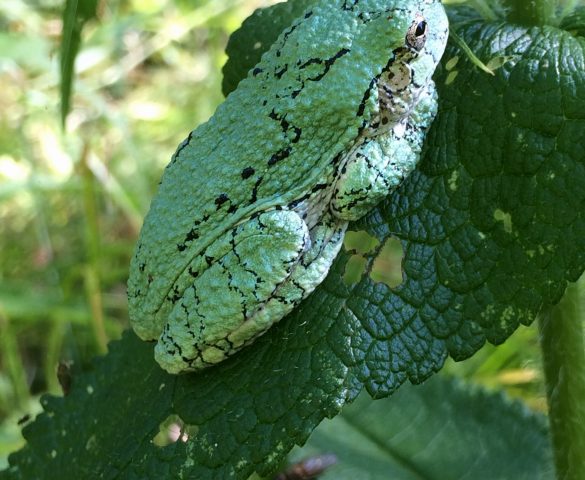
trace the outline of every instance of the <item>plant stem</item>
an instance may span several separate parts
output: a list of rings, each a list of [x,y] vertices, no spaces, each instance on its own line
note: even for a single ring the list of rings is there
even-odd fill
[[[585,479],[585,461],[583,455],[585,451],[585,334],[584,330],[585,300],[580,293],[585,284],[583,280],[578,283],[569,285],[561,302],[544,313],[539,319],[540,343],[542,351],[546,390],[549,409],[549,420],[557,475],[557,479],[570,480]]]
[[[89,145],[85,143],[81,157],[81,173],[83,184],[83,195],[85,219],[85,244],[88,260],[84,273],[86,291],[92,314],[92,324],[96,345],[100,353],[105,353],[107,349],[107,335],[105,331],[101,290],[100,251],[100,234],[95,193],[95,180],[88,165]]]
[[[16,408],[23,411],[28,408],[29,392],[25,369],[18,350],[18,344],[8,318],[0,310],[0,358],[13,386],[13,394]]]
[[[510,9],[509,19],[513,22],[525,25],[554,25],[556,22],[556,13],[559,0],[509,0],[506,2]]]

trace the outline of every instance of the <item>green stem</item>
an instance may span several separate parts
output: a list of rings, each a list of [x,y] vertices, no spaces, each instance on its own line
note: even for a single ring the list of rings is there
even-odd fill
[[[81,157],[81,172],[83,183],[83,195],[85,219],[85,244],[88,260],[88,264],[84,272],[86,291],[92,314],[92,325],[96,344],[99,352],[103,353],[107,352],[107,335],[105,330],[101,289],[100,252],[101,248],[100,241],[100,233],[98,217],[98,208],[96,203],[95,180],[88,164],[89,146],[85,143]]]
[[[494,71],[492,70],[486,65],[477,57],[473,51],[461,37],[452,29],[449,33],[450,37],[468,57],[472,63],[483,71],[493,76],[495,75]]]
[[[525,25],[554,25],[556,22],[556,14],[559,0],[509,0],[506,2],[510,9],[509,20],[513,22]]]
[[[559,304],[541,315],[539,320],[540,342],[542,351],[546,390],[549,407],[549,419],[557,476],[558,480],[585,480],[585,461],[583,456],[585,451],[585,305],[580,290],[585,284],[582,280],[580,283],[569,285],[564,297]]]
[[[18,350],[18,344],[8,318],[0,310],[0,359],[10,379],[14,390],[13,394],[16,408],[23,411],[28,408],[29,394],[25,368],[21,360],[21,356]]]

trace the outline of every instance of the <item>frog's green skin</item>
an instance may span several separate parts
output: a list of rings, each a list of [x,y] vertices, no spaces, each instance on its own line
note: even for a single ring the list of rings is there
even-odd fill
[[[401,182],[417,163],[424,136],[436,112],[435,88],[431,77],[443,53],[448,34],[448,24],[441,2],[430,0],[320,0],[288,28],[208,122],[192,132],[178,148],[166,170],[143,227],[131,266],[128,290],[131,322],[136,333],[145,340],[159,339],[154,352],[157,362],[170,373],[196,371],[221,361],[248,344],[287,314],[323,280],[342,243],[348,221],[360,218]]]

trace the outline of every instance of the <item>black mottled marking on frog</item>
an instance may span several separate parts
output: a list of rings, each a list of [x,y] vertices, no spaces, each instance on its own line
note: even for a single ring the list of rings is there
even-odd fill
[[[216,204],[217,208],[217,210],[219,210],[223,204],[229,201],[229,198],[227,194],[223,193],[222,193],[215,199],[214,203]]]
[[[400,93],[406,90],[411,87],[411,83],[406,84],[405,86],[399,89],[392,90],[389,86],[387,82],[380,82],[380,87],[389,98],[393,98],[394,94]],[[386,76],[388,82],[392,82],[396,76],[396,73],[392,72],[388,72]],[[416,83],[412,82],[412,84],[415,88],[419,86]]]
[[[369,193],[369,188],[359,188],[357,189],[353,189],[347,193],[352,197],[352,201],[344,205],[344,209],[350,209],[359,203],[368,199]],[[369,157],[361,153],[356,153],[356,159],[364,159],[370,171],[375,171],[382,180],[386,188],[390,190],[390,185],[386,177],[383,172],[372,163]],[[333,194],[336,198],[340,190],[336,188]],[[340,173],[343,174],[346,172],[346,166],[345,164]]]
[[[280,79],[288,70],[288,64],[286,64],[279,69],[281,70],[275,71],[274,76],[278,79]]]
[[[263,72],[263,69],[261,68],[256,67],[256,69],[255,67],[252,73],[254,77],[255,76],[256,76]]]
[[[194,271],[191,266],[190,266],[188,270],[189,275],[193,278],[197,278],[199,276],[199,272],[198,271]]]
[[[309,66],[315,64],[322,64],[323,60],[319,58],[312,58],[302,63],[301,60],[297,61],[297,66],[301,69],[307,68]]]
[[[324,65],[324,68],[322,72],[313,77],[309,77],[305,81],[301,77],[297,77],[297,81],[302,85],[291,93],[290,97],[294,99],[299,95],[304,88],[306,81],[314,81],[316,82],[322,80],[330,70],[337,60],[351,51],[351,49],[343,48],[330,58],[324,60],[319,58],[311,58],[303,63],[299,60],[297,63],[299,70],[303,70],[309,66],[315,64]]]
[[[294,24],[283,34],[282,45],[284,46],[288,40],[288,39],[293,32],[305,21],[309,19],[313,14],[313,10],[309,10],[304,16],[301,20]],[[276,52],[276,56],[279,57],[281,56],[281,51],[279,48]]]
[[[290,146],[280,150],[271,156],[271,157],[268,162],[268,166],[272,166],[281,161],[289,157],[292,150]]]
[[[251,204],[256,202],[257,200],[258,193],[258,189],[261,184],[263,180],[263,176],[259,176],[252,190],[252,194],[250,202]]]
[[[292,210],[298,206],[300,204],[311,197],[312,193],[313,192],[310,192],[297,199],[294,200],[287,205],[288,208]]]
[[[167,337],[169,338],[172,345],[176,350],[169,349],[167,346],[166,351],[166,353],[171,354],[169,355],[174,356],[177,354],[182,359],[185,364],[190,365],[191,360],[184,356],[182,350],[181,346],[172,339],[172,337]]]
[[[303,299],[304,298],[307,296],[306,289],[295,280],[291,280],[293,285],[302,292],[301,294]]]
[[[351,49],[343,48],[336,53],[336,54],[329,58],[323,61],[322,59],[311,59],[306,62],[303,65],[299,66],[299,70],[305,68],[311,64],[315,63],[320,64],[324,63],[325,67],[324,71],[319,74],[315,77],[309,78],[306,80],[315,81],[319,81],[329,72],[331,68],[338,59],[349,53],[350,53]]]
[[[359,105],[356,113],[356,117],[360,117],[364,115],[365,111],[365,106],[371,95],[374,88],[381,89],[384,93],[385,99],[379,93],[381,119],[372,121],[374,122],[368,125],[365,119],[358,130],[358,136],[361,136],[364,131],[368,128],[374,130],[380,126],[380,120],[384,126],[389,123],[390,119],[384,114],[391,106],[394,95],[398,91],[392,92],[381,80],[382,76],[391,69],[397,58],[399,58],[404,61],[408,61],[414,55],[404,45],[393,50],[392,55],[386,65],[378,75],[372,79]],[[411,87],[408,84],[403,90]]]
[[[312,189],[312,193],[315,193],[319,191],[327,188],[328,186],[328,184],[324,183],[320,184],[318,184],[313,187]]]
[[[373,89],[377,87],[381,76],[385,73],[390,70],[396,59],[397,54],[403,53],[404,47],[399,47],[392,52],[392,55],[386,65],[379,74],[372,78],[368,87],[364,93],[362,100],[359,105],[356,114],[357,117],[360,117],[364,115],[365,109],[366,104],[370,97],[372,93]]]
[[[389,184],[387,176],[376,166],[371,162],[371,159],[367,156],[363,154],[357,152],[356,157],[359,158],[363,158],[365,161],[370,171],[375,171],[377,174],[382,180],[384,184],[387,189],[390,189],[390,184]]]
[[[344,153],[345,152],[340,152],[331,160],[330,164],[334,166],[340,165],[339,164],[343,157]]]
[[[173,164],[177,159],[182,150],[189,145],[192,139],[194,131],[191,131],[186,139],[180,144],[175,153],[169,165],[169,166]]]
[[[361,12],[357,17],[362,23],[366,24],[382,16],[384,12],[380,12],[379,11],[375,12]]]
[[[366,90],[358,107],[358,110],[356,116],[359,117],[363,116],[363,115],[365,111],[365,106],[371,95],[372,91],[373,87],[374,88],[378,81],[379,76],[376,76],[371,80],[367,90]]]
[[[238,293],[240,296],[244,298],[245,296],[241,288],[236,284],[235,285],[233,275],[229,270],[225,269],[224,265],[224,269],[227,274],[228,282],[228,290]]]
[[[172,296],[167,296],[167,300],[174,304],[179,300],[182,298],[182,297],[177,286],[175,285],[172,290]]]
[[[229,348],[230,352],[233,352],[234,348],[234,346],[233,342],[230,341],[227,335],[223,339],[227,344]],[[245,316],[244,318],[246,318]]]
[[[359,0],[355,0],[351,1],[345,0],[341,8],[345,11],[353,11],[359,2]]]
[[[194,226],[188,233],[184,240],[182,245],[186,248],[186,244],[193,241],[198,239],[200,237],[198,233],[198,231]],[[180,251],[182,251],[185,249],[183,248],[184,249]]]
[[[291,140],[292,143],[296,143],[300,140],[302,133],[302,129],[298,127],[294,126],[293,125],[293,129],[295,133],[295,135]]]
[[[235,256],[239,263],[242,263],[242,259],[237,251],[237,246],[235,242],[235,239],[237,235],[238,229],[234,228],[231,233],[230,243],[231,247],[231,251]]]
[[[288,37],[297,29],[300,24],[300,22],[295,24],[294,24],[284,33],[283,38],[283,44],[287,41]]]
[[[177,244],[177,248],[179,252],[185,251],[189,246],[186,244],[198,239],[200,237],[198,233],[198,227],[209,219],[209,215],[207,213],[201,220],[197,220],[193,222],[194,227],[188,232],[185,238],[181,244]]]
[[[294,132],[294,136],[290,139],[291,143],[298,143],[301,137],[302,133],[302,129],[296,126],[290,124],[286,119],[286,115],[280,116],[276,113],[274,109],[269,113],[269,118],[270,118],[276,121],[279,121],[283,132],[286,135],[291,128]]]
[[[209,267],[211,267],[215,259],[214,257],[209,256],[205,255],[205,260]]]

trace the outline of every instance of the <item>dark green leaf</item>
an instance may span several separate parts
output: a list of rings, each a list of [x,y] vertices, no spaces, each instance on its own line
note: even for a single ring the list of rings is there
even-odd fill
[[[315,430],[304,448],[296,450],[291,456],[292,463],[317,455],[334,453],[339,463],[326,471],[320,480],[385,480],[389,479],[416,480],[423,478],[492,480],[497,479],[532,480],[554,479],[554,472],[545,418],[531,413],[520,403],[511,401],[502,395],[491,393],[437,376],[420,386],[406,385],[391,398],[373,401],[364,393],[333,420],[324,422]]]
[[[448,354],[457,359],[467,358],[486,342],[501,343],[522,323],[530,324],[542,307],[559,301],[567,282],[578,278],[585,266],[585,76],[584,41],[551,27],[527,29],[508,25],[470,22],[458,32],[484,63],[497,57],[508,58],[492,77],[476,69],[456,47],[450,46],[444,58],[451,69],[437,72],[441,111],[428,136],[428,147],[420,168],[383,205],[353,228],[367,230],[383,243],[392,235],[404,242],[404,283],[393,290],[366,277],[348,287],[342,279],[349,254],[341,253],[325,282],[301,307],[253,345],[230,360],[201,374],[173,377],[164,374],[152,361],[152,346],[138,342],[131,333],[114,345],[111,354],[99,361],[94,372],[74,380],[72,395],[64,399],[45,399],[46,413],[24,431],[29,446],[11,458],[14,478],[42,478],[46,472],[62,471],[62,478],[83,478],[89,471],[97,478],[154,478],[181,476],[201,479],[246,478],[255,469],[267,475],[295,444],[302,444],[323,418],[335,416],[344,404],[356,398],[364,386],[374,397],[386,397],[407,380],[417,384],[439,370]],[[160,448],[150,443],[160,423],[173,413],[191,427],[192,440]]]
[[[60,84],[61,102],[61,117],[63,124],[70,109],[75,60],[80,48],[81,40],[81,33],[86,22],[96,16],[97,10],[98,0],[66,0],[66,4],[63,13],[63,30],[61,44],[60,66],[61,76]]]

